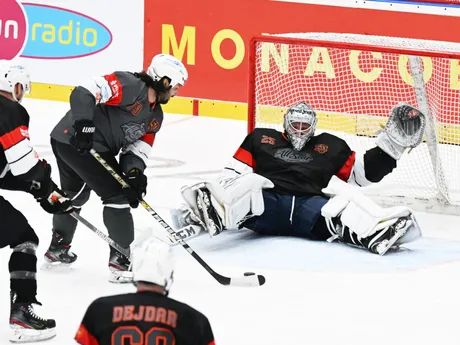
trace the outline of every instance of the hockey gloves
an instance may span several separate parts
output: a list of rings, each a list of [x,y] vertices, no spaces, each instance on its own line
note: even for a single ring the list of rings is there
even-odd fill
[[[41,198],[36,198],[42,208],[47,212],[53,214],[59,214],[68,213],[74,211],[70,198],[65,197],[65,193],[62,191],[51,181],[52,187],[53,185],[52,191],[48,196]]]
[[[93,136],[95,131],[95,127],[93,121],[85,119],[75,120],[73,127],[75,131],[74,135],[70,139],[70,144],[73,146],[81,153],[89,152],[93,146]]]
[[[146,193],[147,185],[147,178],[138,168],[133,168],[125,175],[125,179],[127,183],[131,187],[123,188],[122,187],[122,191],[124,195],[128,200],[131,207],[133,208],[137,208],[139,204],[139,200],[142,200]]]
[[[65,196],[65,193],[58,188],[56,184],[52,181],[51,177],[51,166],[44,161],[46,178],[42,181],[32,181],[30,187],[29,191],[40,204],[43,209],[47,212],[53,214],[60,214],[69,212],[73,211],[71,200]]]

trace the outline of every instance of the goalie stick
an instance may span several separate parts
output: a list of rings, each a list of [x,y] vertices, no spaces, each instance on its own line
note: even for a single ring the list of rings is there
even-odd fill
[[[139,199],[139,202],[153,217],[173,238],[177,238],[177,242],[182,245],[182,246],[210,275],[222,285],[241,286],[260,286],[264,284],[266,280],[263,275],[257,275],[253,273],[247,272],[241,277],[235,277],[233,278],[224,276],[216,272],[183,240],[175,235],[175,232],[143,199]],[[121,184],[123,188],[131,188],[120,175],[93,149],[89,150],[93,157]]]

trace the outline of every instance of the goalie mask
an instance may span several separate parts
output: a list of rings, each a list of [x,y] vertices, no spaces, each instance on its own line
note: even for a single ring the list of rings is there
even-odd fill
[[[295,150],[300,151],[314,134],[316,128],[317,120],[316,114],[311,106],[302,101],[302,102],[297,103],[290,107],[284,116],[284,122],[283,124],[286,135]]]

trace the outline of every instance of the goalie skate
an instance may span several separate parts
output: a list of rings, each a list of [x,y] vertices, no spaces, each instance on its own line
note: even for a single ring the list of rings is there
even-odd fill
[[[387,229],[383,230],[376,236],[371,240],[368,246],[369,251],[382,256],[390,250],[393,251],[397,251],[399,248],[399,241],[406,233],[413,223],[413,221],[407,217],[402,217],[404,218],[399,218],[396,222]],[[386,238],[382,240],[382,237],[386,237]]]
[[[221,233],[224,227],[221,220],[219,216],[212,205],[210,200],[211,196],[210,192],[205,188],[198,188],[197,191],[197,204],[201,219],[204,223],[206,229],[211,237],[217,235]]]

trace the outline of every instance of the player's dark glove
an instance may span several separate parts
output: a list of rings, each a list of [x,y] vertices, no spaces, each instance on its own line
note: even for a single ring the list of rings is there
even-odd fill
[[[42,198],[36,198],[42,208],[47,212],[53,214],[59,214],[68,213],[74,211],[71,200],[67,197],[63,191],[61,190],[51,181],[53,186],[52,191],[49,195]]]
[[[93,137],[95,130],[94,124],[92,120],[83,119],[81,120],[76,120],[73,125],[75,131],[74,135],[70,138],[70,144],[76,148],[80,153],[88,152],[92,149],[93,145]]]
[[[146,193],[147,185],[147,178],[138,168],[133,168],[125,175],[125,179],[128,184],[131,187],[122,189],[123,193],[128,200],[131,207],[133,208],[137,208],[139,204],[139,200],[143,199]]]
[[[51,166],[44,161],[43,161],[45,172],[45,178],[40,181],[32,181],[30,185],[30,189],[29,191],[40,204],[43,209],[47,212],[53,214],[60,214],[70,212],[74,210],[72,206],[71,200],[66,196],[64,192],[59,189],[56,184],[52,181],[51,176]]]

